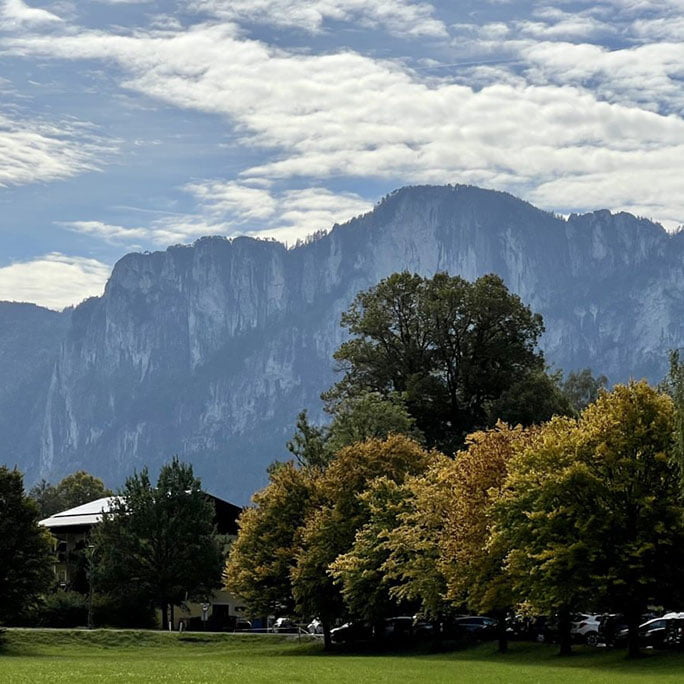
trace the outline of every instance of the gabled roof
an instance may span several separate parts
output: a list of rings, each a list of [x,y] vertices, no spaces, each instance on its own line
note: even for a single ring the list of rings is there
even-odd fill
[[[53,530],[61,528],[92,527],[101,521],[103,511],[109,511],[112,505],[119,497],[113,496],[98,499],[56,514],[39,522],[40,525]],[[221,534],[237,535],[237,519],[243,509],[213,495],[203,492],[204,496],[214,504],[216,530]]]
[[[39,522],[39,525],[52,529],[53,528],[80,526],[91,526],[100,522],[102,518],[102,512],[110,510],[113,501],[119,497],[105,497],[81,505],[56,514]]]

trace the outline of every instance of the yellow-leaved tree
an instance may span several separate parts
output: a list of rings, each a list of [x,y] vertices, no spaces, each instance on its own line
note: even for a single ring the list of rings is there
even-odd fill
[[[351,551],[357,533],[370,519],[369,501],[362,496],[376,478],[385,478],[388,482],[402,484],[407,477],[425,471],[431,455],[412,439],[402,435],[390,435],[386,440],[372,439],[346,447],[337,452],[315,484],[317,506],[308,518],[301,532],[301,544],[292,573],[293,592],[300,614],[318,616],[322,621],[327,645],[331,620],[343,613],[344,603],[339,584],[335,583],[332,574],[332,566],[339,556]]]
[[[445,532],[441,549],[440,565],[445,576],[447,589],[446,596],[455,604],[465,606],[471,611],[495,614],[499,620],[499,650],[503,652],[507,647],[505,615],[515,602],[509,576],[504,566],[505,550],[491,539],[494,505],[501,495],[507,476],[509,463],[514,454],[524,448],[531,440],[537,428],[510,427],[500,421],[493,429],[474,433],[468,436],[466,449],[458,453],[456,459],[447,466],[452,495],[444,515]]]
[[[510,460],[503,494],[495,508],[495,523],[491,543],[505,548],[507,565],[517,597],[528,600],[539,609],[559,611],[563,653],[570,652],[569,631],[570,610],[576,606],[624,612],[629,626],[629,655],[639,655],[638,627],[641,615],[650,602],[670,601],[681,583],[679,576],[684,548],[684,516],[674,444],[675,413],[671,399],[643,382],[632,382],[602,393],[576,420],[553,419],[533,436],[532,442]]]

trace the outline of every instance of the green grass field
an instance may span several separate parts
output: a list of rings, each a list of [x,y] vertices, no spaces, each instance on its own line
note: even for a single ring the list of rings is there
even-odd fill
[[[454,682],[514,684],[518,682],[546,684],[572,682],[584,684],[634,682],[684,683],[684,654],[652,654],[637,662],[626,662],[623,652],[582,649],[570,659],[558,658],[555,648],[536,644],[513,644],[510,653],[504,656],[495,653],[493,644],[449,653],[324,654],[319,643],[299,642],[295,638],[277,635],[237,635],[171,634],[135,631],[9,630],[0,655],[0,680],[3,684],[19,682],[187,682],[301,683],[318,684],[327,682],[361,684],[369,682]]]

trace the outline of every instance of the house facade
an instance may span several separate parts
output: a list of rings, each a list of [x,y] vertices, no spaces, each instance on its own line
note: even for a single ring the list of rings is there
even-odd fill
[[[116,497],[105,497],[56,514],[38,522],[50,531],[54,539],[55,562],[54,570],[57,581],[61,588],[87,593],[89,588],[88,550],[92,548],[90,541],[92,530],[101,522],[103,513],[109,511]],[[186,602],[183,606],[174,608],[171,624],[173,628],[227,630],[234,629],[237,619],[242,617],[242,609],[239,599],[225,590],[215,590],[205,603]],[[215,511],[214,521],[218,533],[234,539],[237,535],[237,519],[242,509],[236,505],[204,492],[205,497],[212,503]]]

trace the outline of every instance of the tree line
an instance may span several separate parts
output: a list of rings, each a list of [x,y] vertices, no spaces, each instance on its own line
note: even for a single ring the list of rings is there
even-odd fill
[[[629,653],[637,654],[639,618],[649,603],[672,605],[679,601],[684,544],[684,513],[681,484],[683,370],[675,354],[669,378],[660,389],[638,381],[605,390],[606,380],[586,370],[562,380],[560,374],[549,372],[537,347],[544,323],[493,275],[471,283],[442,273],[429,280],[402,272],[359,294],[341,320],[351,337],[334,355],[344,376],[324,397],[331,422],[325,427],[313,426],[302,413],[289,446],[295,459],[271,466],[268,486],[256,494],[240,520],[240,531],[226,565],[226,586],[240,595],[255,614],[297,613],[322,619],[327,644],[335,621],[351,617],[380,625],[386,617],[411,609],[439,621],[463,611],[484,612],[502,618],[514,608],[559,616],[562,653],[570,651],[570,614],[575,609],[623,612],[629,625]]]
[[[269,482],[240,517],[240,531],[224,566],[226,540],[216,535],[209,507],[191,467],[175,459],[161,470],[155,485],[146,469],[129,477],[80,555],[86,583],[114,601],[161,611],[164,626],[182,601],[205,597],[222,582],[241,597],[254,615],[289,614],[321,618],[327,644],[332,624],[352,616],[375,624],[409,609],[439,621],[464,611],[483,612],[502,618],[513,609],[559,614],[564,653],[569,649],[569,615],[574,608],[624,612],[630,625],[630,652],[636,654],[639,618],[646,604],[680,602],[683,542],[682,459],[684,448],[684,366],[673,353],[670,374],[658,389],[638,381],[606,390],[607,379],[585,370],[564,376],[548,368],[538,346],[544,322],[494,275],[471,282],[441,273],[430,279],[399,272],[358,295],[341,319],[350,336],[334,355],[343,377],[323,396],[329,421],[315,426],[302,411],[289,446],[293,459],[269,467]],[[26,496],[20,472],[0,467],[0,622],[11,622],[55,595],[53,543],[37,521],[55,511],[110,494],[101,481],[81,471],[54,486],[42,481]]]

